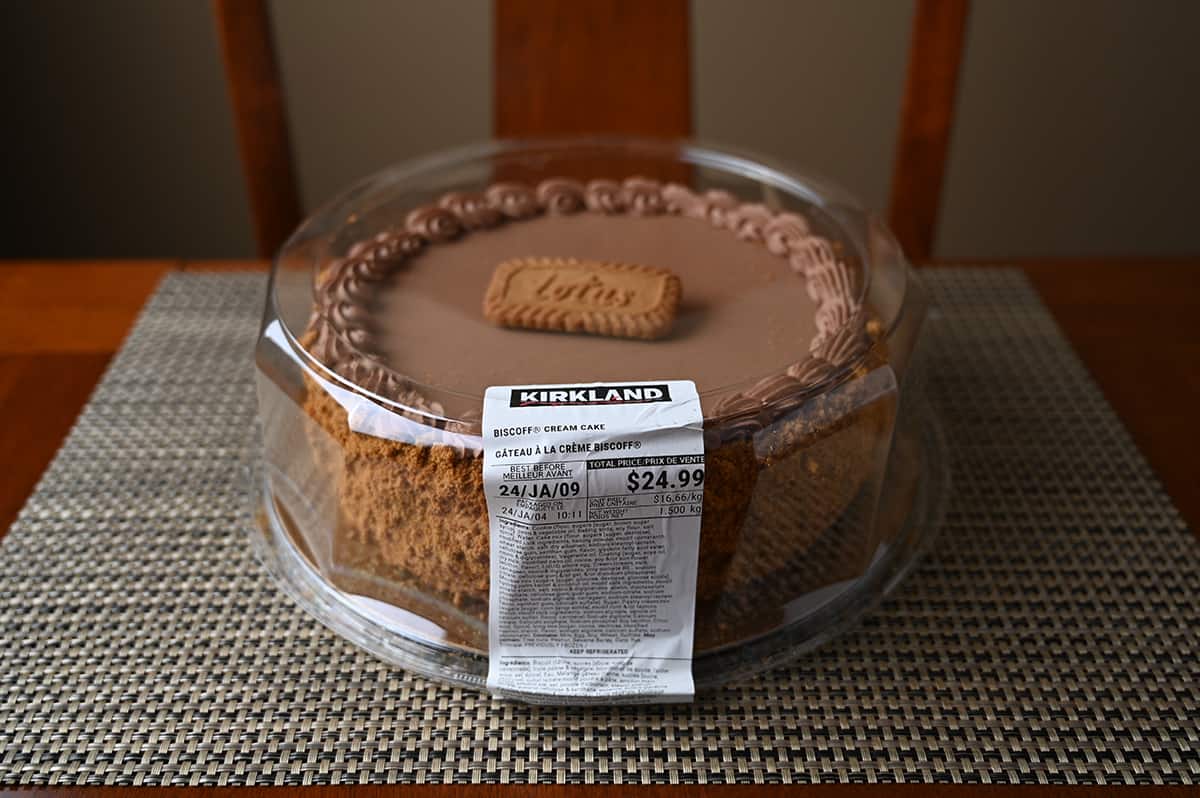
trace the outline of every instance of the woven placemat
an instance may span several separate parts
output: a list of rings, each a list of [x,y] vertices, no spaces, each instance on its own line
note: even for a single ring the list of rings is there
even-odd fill
[[[940,542],[896,593],[854,630],[796,665],[681,706],[578,710],[514,706],[397,671],[335,637],[290,603],[261,570],[244,535],[245,479],[236,469],[256,410],[250,359],[265,281],[254,275],[172,275],[164,281],[0,550],[0,782],[43,783],[587,782],[975,781],[980,782],[1200,782],[1200,546],[1023,277],[1015,271],[971,269],[928,272],[924,279],[941,308],[928,336],[933,382],[953,457],[953,492]]]

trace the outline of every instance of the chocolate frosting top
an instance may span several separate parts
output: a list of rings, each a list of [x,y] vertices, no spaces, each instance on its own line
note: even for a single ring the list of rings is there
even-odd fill
[[[836,244],[814,233],[804,216],[744,202],[723,191],[694,192],[685,186],[634,177],[623,181],[550,178],[533,187],[511,182],[493,184],[481,193],[453,192],[408,213],[402,226],[353,245],[345,257],[329,264],[318,274],[313,315],[304,341],[313,355],[334,371],[371,392],[423,413],[444,417],[455,431],[476,432],[482,391],[488,384],[691,378],[703,393],[749,379],[758,380],[705,407],[709,425],[735,429],[759,426],[764,411],[795,401],[863,354],[868,345],[857,279]],[[683,278],[683,306],[673,334],[659,341],[646,342],[497,328],[483,320],[480,305],[491,270],[505,258],[546,255],[624,261],[673,269]],[[464,395],[462,406],[446,408],[425,385]]]

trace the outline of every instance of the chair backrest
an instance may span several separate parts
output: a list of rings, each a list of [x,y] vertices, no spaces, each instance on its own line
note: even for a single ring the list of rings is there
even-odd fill
[[[626,133],[683,138],[691,134],[690,27],[686,0],[494,0],[493,124],[496,136],[508,137],[605,133]],[[890,223],[911,258],[920,261],[930,257],[938,213],[963,45],[968,0],[917,0],[890,202]],[[260,257],[269,257],[301,219],[278,69],[276,64],[266,0],[213,0]]]

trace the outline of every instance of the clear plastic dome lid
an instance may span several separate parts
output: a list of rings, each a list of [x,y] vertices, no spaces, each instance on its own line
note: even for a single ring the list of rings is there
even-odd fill
[[[697,684],[712,684],[782,662],[841,630],[898,580],[936,525],[943,476],[936,422],[921,399],[921,367],[909,367],[926,306],[921,292],[887,228],[839,189],[755,158],[684,143],[615,139],[490,143],[398,166],[365,180],[313,214],[286,244],[276,261],[257,355],[263,450],[260,526],[255,536],[266,561],[301,604],[339,632],[391,661],[464,684],[481,684],[488,665],[491,570],[481,428],[483,396],[489,386],[692,380],[700,393],[705,471],[696,563],[693,671]]]

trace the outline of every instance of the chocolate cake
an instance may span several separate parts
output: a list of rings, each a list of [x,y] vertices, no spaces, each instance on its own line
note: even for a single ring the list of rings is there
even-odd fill
[[[877,546],[863,531],[871,524],[838,524],[862,497],[885,454],[895,406],[885,391],[875,391],[863,378],[879,355],[854,253],[805,215],[741,201],[729,194],[632,177],[621,181],[550,179],[535,185],[496,183],[480,193],[450,193],[410,211],[392,228],[351,246],[317,270],[313,313],[300,343],[334,375],[413,421],[411,440],[387,440],[351,431],[346,411],[315,375],[306,379],[305,411],[340,448],[337,476],[338,525],[333,542],[334,581],[345,589],[402,605],[438,605],[478,635],[488,596],[488,519],[482,484],[480,425],[481,398],[487,385],[691,379],[699,390],[705,415],[706,469],[698,577],[697,646],[711,646],[778,621],[756,611],[756,595],[769,594],[772,607],[821,585],[860,574]],[[551,317],[524,306],[519,315],[499,299],[491,282],[501,264],[534,264],[549,275],[585,262],[602,264],[594,292],[574,291],[570,311]],[[626,268],[678,276],[679,296],[656,299],[653,322],[635,327],[608,314],[623,299],[603,282],[609,271]]]

